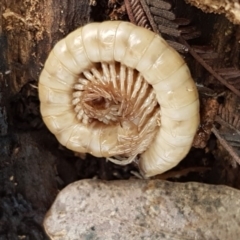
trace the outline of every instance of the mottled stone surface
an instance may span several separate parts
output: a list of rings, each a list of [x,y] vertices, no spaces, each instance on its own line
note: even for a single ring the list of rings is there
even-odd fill
[[[210,240],[225,239],[229,239],[233,240],[238,239],[240,232],[240,191],[224,186],[207,185],[198,183],[175,183],[158,180],[151,180],[147,181],[143,180],[117,181],[106,182],[97,180],[83,180],[71,184],[61,191],[45,218],[44,225],[46,231],[51,239],[57,240],[104,239],[172,239],[206,239]]]

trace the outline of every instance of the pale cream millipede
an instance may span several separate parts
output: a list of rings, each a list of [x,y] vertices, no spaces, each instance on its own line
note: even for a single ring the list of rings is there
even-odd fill
[[[104,157],[118,164],[126,164],[132,161],[138,156],[141,171],[147,177],[162,173],[176,166],[186,155],[190,150],[199,122],[199,101],[197,89],[186,64],[182,57],[160,36],[144,28],[136,26],[128,22],[116,21],[107,21],[100,23],[90,23],[72,32],[56,44],[50,53],[40,76],[39,85],[39,91],[41,114],[46,125],[62,145],[76,152],[89,153],[97,157]]]

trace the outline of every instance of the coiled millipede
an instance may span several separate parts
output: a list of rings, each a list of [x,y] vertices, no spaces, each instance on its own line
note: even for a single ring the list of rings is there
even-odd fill
[[[150,31],[127,22],[115,21],[107,21],[102,23],[90,23],[74,31],[57,43],[51,52],[40,75],[39,86],[39,92],[41,113],[45,123],[61,144],[74,151],[84,153],[89,153],[97,157],[105,157],[119,164],[126,164],[132,161],[135,157],[139,155],[139,166],[144,175],[148,177],[165,172],[179,163],[186,155],[190,148],[199,123],[199,102],[197,89],[183,58],[158,35]]]

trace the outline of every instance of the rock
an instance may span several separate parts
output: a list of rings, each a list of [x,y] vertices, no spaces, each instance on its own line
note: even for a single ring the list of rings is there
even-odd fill
[[[240,191],[226,186],[209,185],[191,182],[187,183],[176,183],[158,180],[138,180],[118,181],[82,180],[73,183],[69,185],[59,193],[55,201],[46,216],[44,222],[45,229],[50,238],[54,240],[64,240],[68,239],[72,240],[89,239],[155,239],[206,239],[211,240],[224,239],[239,240],[240,230]]]

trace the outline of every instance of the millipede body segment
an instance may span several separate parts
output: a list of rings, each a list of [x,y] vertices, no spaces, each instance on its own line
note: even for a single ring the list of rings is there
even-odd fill
[[[39,94],[41,105],[41,112],[44,122],[61,144],[76,152],[89,153],[97,157],[115,158],[117,162],[133,160],[138,154],[141,171],[146,176],[152,176],[166,171],[178,164],[186,155],[191,147],[193,139],[199,124],[199,102],[197,89],[185,62],[179,54],[160,36],[146,29],[127,22],[115,21],[108,21],[101,23],[90,23],[74,31],[58,42],[50,53],[40,76],[39,85]]]

